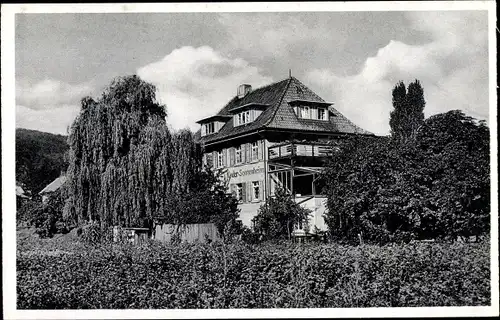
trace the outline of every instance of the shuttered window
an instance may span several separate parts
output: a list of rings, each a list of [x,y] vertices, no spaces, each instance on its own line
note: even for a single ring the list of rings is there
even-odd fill
[[[242,146],[240,145],[236,147],[235,148],[235,163],[238,164],[242,163],[243,161],[243,157]]]
[[[253,181],[252,184],[252,198],[255,200],[262,200],[261,198],[260,181]]]
[[[237,199],[242,202],[246,202],[247,196],[246,183],[240,183],[236,184],[236,191]]]
[[[224,167],[224,156],[223,151],[219,151],[218,153],[217,151],[217,167],[220,168]]]
[[[259,145],[257,141],[253,142],[252,141],[251,148],[251,157],[252,161],[257,161],[259,158]]]
[[[213,157],[212,153],[206,153],[205,156],[206,161],[206,165],[209,167],[213,167]]]
[[[230,191],[235,198],[239,197],[237,195],[237,188],[236,184],[230,184]]]

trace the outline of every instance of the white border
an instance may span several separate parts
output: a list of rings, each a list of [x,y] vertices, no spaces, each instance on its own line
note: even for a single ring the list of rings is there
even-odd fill
[[[130,319],[137,318],[244,318],[271,317],[281,318],[356,317],[437,317],[492,316],[499,314],[498,267],[498,204],[497,200],[498,188],[497,151],[496,58],[496,3],[492,1],[443,1],[409,2],[400,1],[396,2],[364,2],[330,3],[326,2],[260,3],[229,3],[109,4],[10,4],[2,5],[1,16],[1,42],[2,54],[1,58],[2,104],[2,205],[3,227],[2,237],[3,249],[3,293],[4,319],[58,319],[69,318],[80,319],[103,318],[107,319],[116,318]],[[15,258],[16,254],[15,199],[14,185],[15,181],[14,141],[15,137],[15,97],[14,14],[19,13],[60,13],[71,12],[94,13],[153,12],[246,12],[341,11],[422,11],[424,10],[487,10],[489,23],[489,73],[491,150],[491,189],[492,195],[491,240],[491,270],[492,306],[488,307],[376,308],[316,309],[257,309],[199,310],[64,310],[60,311],[16,310],[16,287]]]
[[[348,2],[268,2],[262,3],[242,2],[220,3],[215,2],[199,3],[134,3],[112,4],[29,4],[3,5],[8,9],[20,13],[67,13],[71,12],[86,13],[119,13],[142,12],[146,13],[161,12],[282,12],[348,11],[401,11],[442,10],[446,11],[455,10],[486,10],[494,5],[494,1],[420,1],[416,2],[396,1],[352,1]]]

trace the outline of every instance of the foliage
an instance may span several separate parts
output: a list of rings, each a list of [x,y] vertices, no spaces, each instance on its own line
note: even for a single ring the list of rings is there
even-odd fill
[[[274,197],[269,197],[264,204],[261,205],[257,214],[252,220],[254,227],[256,233],[262,235],[264,240],[265,239],[290,238],[291,234],[295,227],[303,226],[306,230],[308,226],[308,216],[311,211],[298,205],[288,193],[283,188],[277,188]]]
[[[483,123],[479,123],[457,110],[427,118],[415,139],[415,143],[402,144],[398,141],[383,137],[352,137],[345,140],[340,152],[333,155],[323,175],[326,184],[327,204],[329,211],[325,218],[333,237],[357,243],[358,234],[370,241],[381,243],[392,241],[409,241],[414,238],[450,238],[455,239],[460,236],[480,235],[489,232],[489,130]]]
[[[368,245],[353,247],[334,244],[325,245],[293,244],[289,243],[256,245],[236,244],[224,245],[220,243],[170,245],[151,243],[144,246],[114,245],[87,246],[76,243],[61,242],[57,245],[45,243],[41,248],[38,242],[34,251],[23,245],[17,255],[17,309],[99,309],[254,308],[414,307],[419,306],[486,306],[490,304],[490,264],[489,243],[413,243],[406,245],[372,246]]]
[[[423,89],[418,80],[416,80],[409,84],[407,92],[403,82],[399,82],[392,91],[393,99],[393,105],[394,109],[390,114],[390,122],[391,132],[394,139],[403,143],[414,140],[419,128],[421,127],[424,121],[424,115],[423,111],[425,106],[424,94]]]
[[[426,196],[428,212],[431,218],[437,217],[436,232],[447,230],[447,235],[452,237],[477,235],[489,232],[490,212],[490,138],[490,132],[484,121],[478,121],[471,117],[465,115],[460,111],[456,110],[443,114],[439,114],[431,117],[427,120],[418,137],[418,149],[422,154],[420,160],[424,173],[433,178],[424,184],[430,189]]]
[[[67,153],[69,148],[66,136],[24,129],[16,129],[16,142],[15,146],[16,158],[16,181],[20,182],[25,190],[30,192],[35,195],[48,184],[60,175],[61,171],[65,171],[68,165]]]
[[[221,193],[221,188],[215,183],[211,173],[201,171],[201,148],[194,140],[193,133],[187,130],[171,133],[166,124],[166,114],[165,107],[156,101],[156,87],[135,76],[116,78],[97,101],[89,97],[82,99],[82,111],[72,125],[69,137],[70,151],[70,162],[67,182],[69,195],[64,212],[67,219],[76,222],[80,225],[97,222],[104,226],[116,225],[132,227],[152,227],[154,220],[177,224],[220,218],[217,222],[221,227],[236,213],[232,200]],[[219,209],[215,204],[224,204]]]
[[[95,101],[91,98],[82,98],[82,110],[72,125],[69,137],[70,151],[70,162],[67,181],[69,196],[65,209],[65,217],[81,224],[88,222],[98,221],[104,224],[115,224],[141,227],[150,224],[153,212],[166,208],[165,195],[170,194],[171,184],[170,148],[171,136],[165,124],[165,111],[163,106],[156,103],[154,87],[135,76],[116,78],[104,92],[101,98]]]
[[[26,221],[28,225],[36,228],[36,233],[43,238],[50,238],[59,233],[67,233],[71,228],[63,218],[64,194],[63,187],[49,195],[47,202],[43,203],[39,201],[27,201],[20,210],[22,212],[18,215],[18,219],[22,221]]]
[[[201,171],[188,182],[189,191],[181,192],[179,196],[170,198],[169,203],[171,210],[167,212],[169,215],[159,218],[157,221],[171,223],[178,225],[202,223],[215,223],[220,234],[224,237],[228,232],[233,234],[238,232],[236,224],[236,220],[239,216],[238,201],[229,193],[227,193],[227,186],[220,172],[208,167]]]
[[[106,243],[111,243],[112,239],[112,231],[108,228],[104,227],[98,223],[94,222],[77,228],[77,235],[81,237],[81,240],[85,243],[90,245],[94,245]]]

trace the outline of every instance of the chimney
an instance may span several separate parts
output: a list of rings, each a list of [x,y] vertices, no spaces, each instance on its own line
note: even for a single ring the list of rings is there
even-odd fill
[[[247,84],[243,84],[238,87],[237,94],[238,98],[240,98],[240,99],[247,95],[252,89],[251,85]]]

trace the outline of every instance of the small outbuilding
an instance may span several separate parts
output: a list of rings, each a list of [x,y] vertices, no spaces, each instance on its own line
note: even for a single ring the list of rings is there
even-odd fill
[[[124,227],[114,226],[113,229],[113,242],[117,242],[121,240],[125,240],[133,244],[137,245],[146,242],[150,238],[151,230],[148,228],[144,228]]]
[[[42,190],[38,193],[42,198],[42,203],[47,203],[48,198],[51,194],[59,189],[65,183],[67,179],[65,175],[61,175],[49,184]]]

